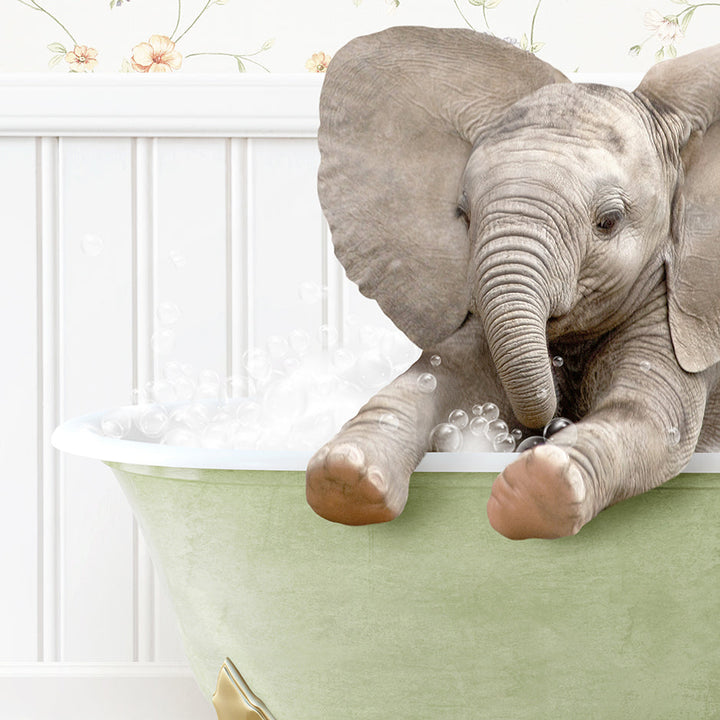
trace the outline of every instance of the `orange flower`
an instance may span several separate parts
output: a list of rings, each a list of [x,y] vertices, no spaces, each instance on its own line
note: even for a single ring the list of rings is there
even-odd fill
[[[94,70],[98,63],[97,58],[98,50],[84,46],[80,46],[76,45],[73,50],[65,54],[65,61],[69,64],[72,71],[79,72],[88,72]]]
[[[137,72],[169,72],[179,69],[182,63],[182,55],[175,50],[175,43],[169,37],[162,35],[152,35],[147,42],[140,43],[134,47],[131,60],[133,69]]]
[[[324,52],[320,52],[312,55],[312,57],[308,59],[305,65],[306,69],[311,72],[320,73],[325,73],[331,60],[331,56]]]

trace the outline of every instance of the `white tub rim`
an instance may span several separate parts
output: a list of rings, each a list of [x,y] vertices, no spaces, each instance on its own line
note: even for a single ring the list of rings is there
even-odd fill
[[[90,413],[67,420],[52,433],[51,442],[56,449],[77,456],[129,465],[207,470],[242,470],[305,471],[312,452],[265,450],[244,450],[170,446],[159,443],[107,437],[99,432],[100,421],[109,412],[120,408],[111,408]],[[501,472],[517,454],[511,453],[469,452],[447,453],[428,452],[416,468],[416,472]],[[694,454],[682,473],[720,473],[720,452]],[[143,405],[124,406],[132,415],[141,412]]]

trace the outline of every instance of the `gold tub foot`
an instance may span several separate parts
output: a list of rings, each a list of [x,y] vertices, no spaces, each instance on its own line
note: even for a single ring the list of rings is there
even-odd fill
[[[212,699],[219,720],[275,720],[261,700],[255,696],[230,659],[227,658],[219,673],[216,689]]]

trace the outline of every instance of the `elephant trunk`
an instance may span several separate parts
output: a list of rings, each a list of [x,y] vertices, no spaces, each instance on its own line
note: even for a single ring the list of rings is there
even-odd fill
[[[504,262],[494,264],[489,259],[479,266],[480,283],[477,299],[477,309],[483,322],[492,358],[518,421],[531,428],[541,428],[551,420],[556,410],[556,397],[546,335],[546,324],[552,308],[546,283],[542,281],[543,274],[538,271],[537,258],[528,253],[525,263],[514,251],[512,265]]]

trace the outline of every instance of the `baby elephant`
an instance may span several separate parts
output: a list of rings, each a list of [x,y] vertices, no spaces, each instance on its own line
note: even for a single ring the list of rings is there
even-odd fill
[[[429,431],[456,407],[468,407],[480,398],[492,400],[530,436],[559,414],[575,421],[572,443],[561,430],[550,443],[517,454],[495,481],[487,508],[491,526],[509,538],[552,538],[574,534],[605,507],[659,485],[680,472],[694,451],[717,447],[720,431],[720,45],[655,65],[633,93],[602,85],[575,84],[538,58],[498,39],[467,30],[400,27],[353,40],[338,53],[329,67],[321,98],[319,196],[332,231],[336,254],[350,277],[424,352],[416,364],[375,396],[309,461],[306,496],[317,514],[348,525],[381,522],[397,517],[407,500],[409,476],[428,448]],[[438,377],[436,392],[420,393],[415,380],[428,370]],[[396,433],[384,433],[377,420],[390,411],[401,421]],[[443,360],[437,368],[429,364],[435,353]],[[564,358],[561,368],[550,362],[555,355]]]

